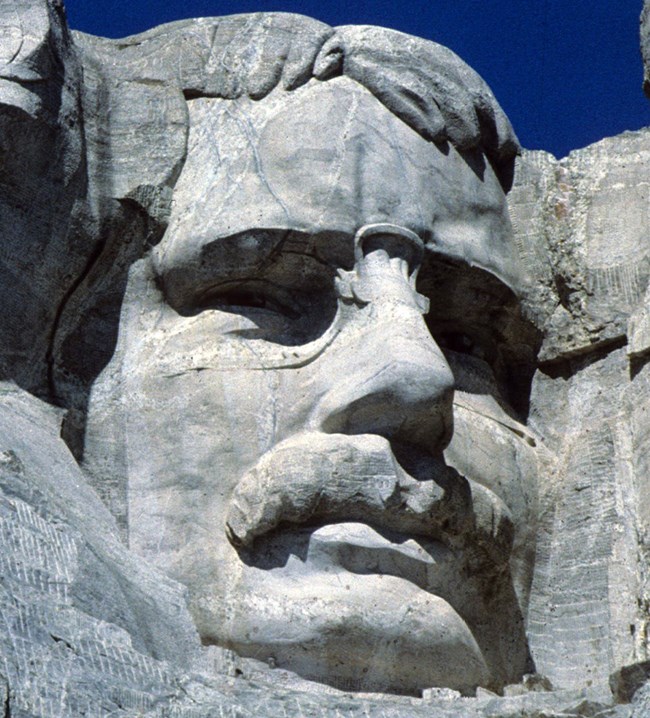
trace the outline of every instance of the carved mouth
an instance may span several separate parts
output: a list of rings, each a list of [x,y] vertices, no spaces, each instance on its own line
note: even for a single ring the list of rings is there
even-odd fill
[[[453,686],[464,692],[490,681],[489,657],[482,654],[493,639],[489,617],[494,607],[486,593],[500,596],[512,545],[513,527],[507,507],[494,493],[462,476],[442,460],[395,444],[376,434],[351,435],[310,432],[280,442],[243,476],[232,495],[227,514],[227,532],[249,574],[255,611],[247,611],[244,626],[255,623],[258,634],[230,634],[227,641],[239,654],[255,656],[267,651],[282,665],[304,677],[337,685],[338,680],[359,679],[361,667],[372,664],[372,685],[363,683],[364,689],[413,693],[431,684]],[[264,580],[265,597],[259,597],[259,581]]]
[[[244,550],[256,568],[266,569],[262,596],[259,591],[260,574],[255,574],[254,612],[246,611],[247,635],[231,637],[228,644],[243,656],[273,655],[275,663],[303,677],[349,690],[381,691],[419,695],[423,687],[445,685],[471,695],[477,685],[489,685],[490,674],[472,618],[480,599],[462,568],[465,562],[464,552],[456,552],[438,541],[381,530],[364,523],[348,521],[316,527],[287,527],[262,536],[252,551]],[[266,621],[269,604],[276,605],[282,621]],[[473,607],[467,616],[468,603]]]
[[[282,525],[302,526],[361,522],[382,531],[396,532],[405,537],[420,537],[454,549],[471,549],[472,555],[497,566],[505,564],[511,554],[513,526],[507,507],[493,492],[463,477],[441,460],[429,457],[428,478],[419,480],[408,474],[396,459],[388,441],[381,436],[309,433],[295,436],[275,446],[240,481],[233,494],[226,519],[228,537],[235,547],[251,548],[256,538],[272,532]],[[395,546],[403,545],[402,556],[409,554],[410,545],[398,541]],[[370,545],[369,535],[366,531],[364,541]]]
[[[329,524],[314,530],[310,537],[307,559],[313,569],[337,567],[351,573],[387,575],[406,579],[431,593],[438,595],[445,594],[453,576],[458,570],[458,555],[442,542],[420,538],[416,539],[392,532],[381,532],[364,523],[354,522],[343,522],[336,524]]]

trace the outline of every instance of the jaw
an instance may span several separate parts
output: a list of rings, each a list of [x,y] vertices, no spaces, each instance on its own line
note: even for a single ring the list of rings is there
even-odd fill
[[[307,679],[329,684],[340,689],[420,695],[423,689],[436,686],[449,687],[470,695],[479,685],[490,684],[489,672],[480,649],[468,626],[446,601],[399,577],[375,573],[362,575],[350,572],[327,560],[327,555],[317,551],[301,559],[293,553],[284,565],[271,569],[262,569],[240,563],[241,568],[222,596],[196,601],[194,606],[203,642],[223,645],[243,656],[269,662],[278,667],[290,670]]]

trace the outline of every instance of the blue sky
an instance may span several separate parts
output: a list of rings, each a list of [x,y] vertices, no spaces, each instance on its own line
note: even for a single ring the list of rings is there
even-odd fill
[[[367,24],[382,25],[424,37],[449,46],[486,79],[511,120],[524,147],[547,150],[559,157],[604,137],[650,125],[650,103],[641,92],[642,63],[640,58],[638,32],[642,0],[408,0],[397,2],[358,0],[183,0],[65,0],[69,22],[72,28],[109,37],[123,37],[162,23],[187,17],[212,16],[263,10],[278,10],[303,13],[331,24]]]

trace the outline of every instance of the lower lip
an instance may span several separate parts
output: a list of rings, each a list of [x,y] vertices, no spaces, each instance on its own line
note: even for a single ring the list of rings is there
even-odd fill
[[[454,606],[457,601],[447,596],[450,586],[459,585],[459,557],[447,547],[437,542],[419,540],[377,530],[364,523],[343,522],[314,528],[287,529],[267,538],[265,549],[267,557],[284,555],[286,560],[272,570],[265,588],[268,595],[279,597],[287,616],[281,624],[281,641],[274,634],[264,639],[257,633],[255,646],[242,645],[237,648],[244,655],[255,655],[266,649],[284,666],[307,678],[338,685],[340,680],[362,680],[358,690],[388,691],[416,695],[426,686],[449,685],[465,693],[488,680],[482,655],[470,628]],[[373,667],[372,675],[361,674],[360,669],[369,662]],[[260,575],[255,573],[256,597],[259,592]]]
[[[429,591],[434,590],[439,581],[439,574],[456,562],[455,554],[441,542],[410,538],[403,535],[380,532],[366,524],[353,522],[326,525],[315,530],[310,536],[307,561],[314,568],[337,567],[353,573],[389,575],[408,580]]]

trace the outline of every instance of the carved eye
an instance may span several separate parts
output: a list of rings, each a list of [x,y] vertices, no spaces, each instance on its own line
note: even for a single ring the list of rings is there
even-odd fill
[[[319,337],[330,325],[334,317],[331,298],[334,294],[324,296],[318,292],[308,292],[301,288],[289,287],[264,279],[232,281],[216,285],[205,291],[196,299],[192,314],[196,315],[205,312],[222,312],[223,334],[246,340],[262,340],[288,346],[302,345]]]
[[[258,314],[260,309],[265,313],[273,313],[295,321],[300,318],[300,312],[296,307],[290,292],[269,282],[257,281],[252,282],[231,284],[213,288],[204,294],[198,303],[200,310],[211,309],[234,312]]]
[[[242,290],[243,289],[235,289],[218,296],[215,303],[218,305],[234,307],[266,308],[270,303],[268,297],[260,293]]]
[[[435,340],[442,349],[448,349],[457,353],[469,355],[485,361],[489,362],[491,353],[487,346],[477,337],[461,332],[454,332],[448,331],[434,334]]]

